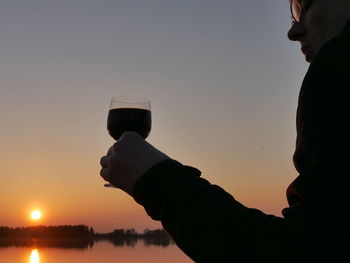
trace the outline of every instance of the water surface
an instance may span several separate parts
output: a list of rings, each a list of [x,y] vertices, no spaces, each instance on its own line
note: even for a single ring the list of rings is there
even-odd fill
[[[168,245],[160,245],[148,244],[142,240],[135,243],[129,244],[115,244],[106,241],[96,242],[91,246],[85,246],[81,248],[73,247],[68,247],[42,246],[37,244],[27,245],[4,246],[0,247],[0,262],[13,263],[98,263],[113,263],[117,262],[122,263],[134,263],[138,262],[147,263],[189,263],[193,262],[178,249],[176,245],[172,244]]]

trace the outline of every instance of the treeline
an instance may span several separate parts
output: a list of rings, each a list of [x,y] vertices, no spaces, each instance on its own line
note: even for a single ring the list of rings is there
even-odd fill
[[[95,242],[103,241],[107,241],[116,246],[134,246],[139,240],[143,240],[145,246],[153,245],[158,246],[167,246],[173,243],[172,239],[164,229],[154,229],[156,230],[145,229],[142,233],[138,233],[134,228],[128,229],[116,229],[109,233],[96,233],[93,228],[85,225],[64,225],[60,226],[43,226],[21,227],[12,228],[4,226],[0,226],[0,247],[13,246],[24,246],[35,243],[37,245],[51,247],[49,246],[67,248],[87,248],[93,246]]]
[[[62,225],[60,226],[41,226],[21,227],[17,227],[13,228],[5,226],[0,226],[0,238],[72,238],[77,237],[86,238],[118,238],[122,239],[143,238],[165,238],[163,239],[170,238],[167,232],[163,229],[154,229],[156,230],[145,229],[142,233],[138,233],[134,228],[126,229],[122,229],[118,228],[109,233],[95,233],[94,228],[84,225]]]
[[[4,226],[0,226],[0,238],[60,238],[93,238],[95,234],[94,229],[85,225],[63,225],[61,226],[40,226],[24,227],[20,227],[12,228]]]

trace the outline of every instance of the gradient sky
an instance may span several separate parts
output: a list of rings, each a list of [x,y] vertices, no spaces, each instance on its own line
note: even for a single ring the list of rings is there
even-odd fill
[[[41,209],[44,215],[41,224],[88,224],[100,232],[110,231],[117,227],[154,228],[161,225],[150,220],[142,208],[122,191],[103,188],[104,181],[99,177],[99,159],[113,143],[106,130],[106,120],[111,96],[119,95],[136,95],[149,98],[152,102],[153,128],[148,141],[176,160],[200,169],[203,177],[221,186],[244,204],[278,216],[287,204],[285,194],[286,187],[297,175],[292,162],[295,137],[295,115],[299,89],[308,65],[301,54],[299,44],[288,41],[286,34],[290,26],[289,1],[271,0],[215,0],[0,0],[0,170],[1,174],[0,225],[16,226],[31,225],[28,214],[33,208]]]

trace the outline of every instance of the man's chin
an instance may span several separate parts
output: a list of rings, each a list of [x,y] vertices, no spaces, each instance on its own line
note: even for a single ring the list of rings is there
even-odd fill
[[[306,62],[311,63],[312,63],[313,57],[310,53],[309,53],[305,55],[305,58]]]
[[[312,63],[312,60],[309,58],[305,57],[305,61],[309,63]]]

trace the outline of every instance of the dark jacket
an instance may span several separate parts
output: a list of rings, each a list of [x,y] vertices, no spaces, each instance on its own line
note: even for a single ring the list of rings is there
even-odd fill
[[[149,169],[137,182],[134,190],[134,199],[144,207],[147,212],[153,219],[161,221],[164,227],[183,251],[196,262],[204,263],[237,262],[338,262],[337,259],[343,258],[340,262],[350,262],[348,249],[349,241],[349,218],[347,211],[350,207],[347,187],[350,174],[350,131],[349,127],[350,113],[350,25],[348,25],[342,33],[323,47],[310,66],[302,85],[299,98],[297,114],[297,138],[294,163],[299,175],[290,185],[287,190],[288,207],[282,210],[283,217],[268,215],[256,209],[247,208],[218,186],[212,184],[200,177],[200,173],[197,169],[183,165],[174,160],[166,160]]]

